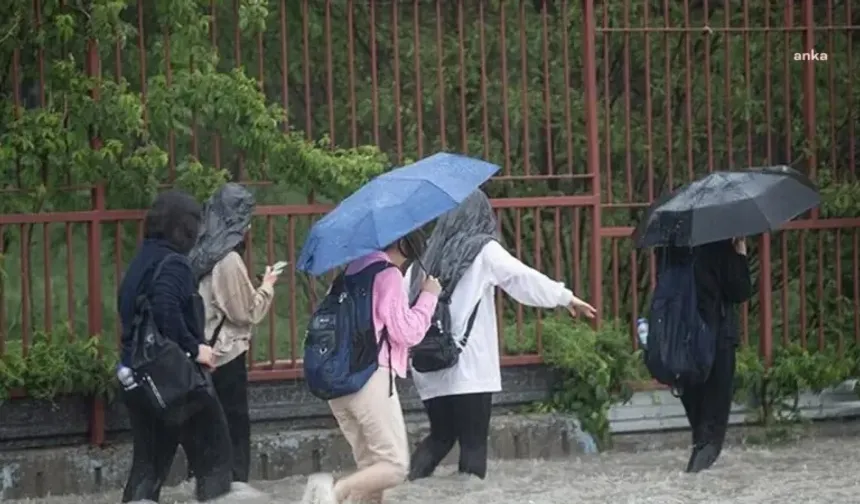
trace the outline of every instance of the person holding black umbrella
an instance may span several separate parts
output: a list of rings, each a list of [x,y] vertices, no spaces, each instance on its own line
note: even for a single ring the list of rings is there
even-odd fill
[[[693,449],[686,472],[697,472],[711,467],[720,455],[726,434],[732,400],[738,330],[734,306],[751,298],[752,290],[745,237],[776,230],[783,224],[820,204],[818,189],[807,177],[786,165],[729,172],[715,172],[662,197],[653,203],[633,234],[638,247],[656,247],[660,266],[645,333],[645,363],[654,378],[671,387],[681,400],[692,429]]]
[[[753,292],[748,264],[746,242],[742,237],[734,240],[723,240],[699,246],[694,249],[675,247],[658,249],[658,263],[668,266],[686,260],[688,254],[695,254],[694,276],[698,311],[704,323],[714,331],[716,338],[716,346],[709,375],[703,382],[683,388],[680,398],[692,430],[693,450],[685,471],[697,472],[711,467],[719,457],[725,440],[733,397],[736,353],[739,337],[735,306],[748,300]]]

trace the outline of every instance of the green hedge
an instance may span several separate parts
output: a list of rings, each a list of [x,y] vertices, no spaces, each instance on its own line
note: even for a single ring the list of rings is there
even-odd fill
[[[78,339],[66,327],[50,333],[36,333],[25,357],[19,352],[7,352],[0,360],[0,403],[8,399],[13,391],[20,391],[35,399],[50,400],[62,395],[106,396],[111,398],[116,388],[115,369],[118,356],[113,348],[105,345],[102,339],[96,336]]]

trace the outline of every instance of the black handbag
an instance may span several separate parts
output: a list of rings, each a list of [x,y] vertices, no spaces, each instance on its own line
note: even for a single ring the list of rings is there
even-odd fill
[[[196,362],[174,341],[162,335],[153,320],[151,306],[149,301],[150,287],[145,294],[140,295],[137,299],[137,309],[131,326],[132,336],[131,358],[130,367],[147,403],[157,416],[170,423],[181,423],[195,413],[196,407],[192,395],[198,391],[204,391],[210,384],[208,373]],[[177,254],[170,254],[157,265],[150,281],[150,286],[154,285],[165,263],[175,257],[185,259]]]
[[[437,371],[450,368],[457,364],[459,357],[467,343],[480,305],[480,300],[475,306],[467,322],[465,333],[458,343],[455,339],[451,327],[450,302],[447,297],[439,299],[432,320],[431,325],[422,341],[411,349],[412,366],[415,371],[423,373]]]

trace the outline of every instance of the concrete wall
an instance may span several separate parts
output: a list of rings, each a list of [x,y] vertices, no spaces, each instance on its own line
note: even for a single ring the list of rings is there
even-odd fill
[[[86,493],[122,486],[129,466],[130,446],[125,441],[125,420],[120,405],[112,405],[109,414],[110,444],[100,449],[84,445],[89,413],[84,402],[68,400],[53,406],[26,401],[0,406],[0,499],[41,496],[49,494]],[[335,428],[325,404],[308,394],[301,382],[254,384],[251,396],[254,429],[252,471],[254,479],[275,479],[322,470],[337,471],[352,468],[352,462],[347,445]],[[515,413],[517,406],[545,398],[550,377],[545,369],[537,366],[504,370],[505,391],[494,398],[497,413],[493,417],[490,440],[490,453],[492,458],[549,458],[581,455],[592,451],[593,447],[574,418],[554,415],[520,415]],[[680,402],[665,391],[638,392],[628,404],[615,406],[610,413],[618,448],[636,450],[681,446],[688,442],[688,434],[676,431],[687,427]],[[811,418],[834,418],[860,414],[860,402],[847,387],[820,395],[803,398],[804,414]],[[426,433],[427,428],[418,399],[408,382],[400,382],[398,387],[402,394],[411,443],[417,443]],[[185,464],[180,453],[171,475],[171,482],[177,482],[183,476]],[[743,422],[745,411],[737,406],[732,421],[737,424]],[[654,436],[653,432],[674,431],[669,437]]]

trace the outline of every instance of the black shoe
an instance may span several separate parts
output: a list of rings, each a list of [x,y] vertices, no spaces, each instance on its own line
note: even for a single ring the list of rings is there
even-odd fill
[[[713,466],[720,454],[721,450],[717,445],[709,443],[693,449],[693,453],[687,467],[686,472],[691,473],[697,473],[703,470],[706,470]]]
[[[438,463],[435,460],[432,453],[427,449],[418,448],[411,456],[410,465],[410,469],[408,473],[407,480],[412,481],[429,477],[432,475]]]
[[[687,465],[685,471],[685,472],[689,473],[693,472],[692,468],[699,452],[701,446],[694,445]]]

